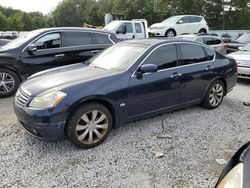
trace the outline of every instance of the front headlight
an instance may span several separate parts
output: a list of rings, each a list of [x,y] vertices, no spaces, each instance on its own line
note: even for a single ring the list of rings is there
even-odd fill
[[[243,188],[243,163],[240,163],[232,169],[223,179],[217,187],[218,188]]]
[[[156,30],[160,30],[166,28],[163,26],[159,27],[156,27]]]
[[[63,92],[59,91],[55,91],[50,93],[49,93],[42,96],[38,96],[34,98],[33,99],[30,103],[29,106],[35,108],[48,108],[55,107],[65,98],[67,94]]]

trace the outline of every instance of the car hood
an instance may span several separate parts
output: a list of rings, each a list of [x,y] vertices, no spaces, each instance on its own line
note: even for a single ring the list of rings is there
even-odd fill
[[[111,70],[105,70],[100,68],[88,66],[81,63],[77,64],[63,67],[45,71],[36,74],[28,78],[28,80],[23,83],[21,87],[27,91],[33,96],[40,94],[49,90],[59,90],[79,84],[106,77],[113,75],[117,73],[117,71]]]
[[[152,25],[151,24],[150,28],[155,27],[164,27],[169,23],[156,23]]]
[[[236,60],[246,61],[246,60],[250,61],[250,51],[239,51],[232,53],[228,54],[228,56],[234,58]]]

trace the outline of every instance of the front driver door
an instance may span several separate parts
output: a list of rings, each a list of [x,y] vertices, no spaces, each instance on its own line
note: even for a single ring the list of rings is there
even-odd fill
[[[144,74],[140,76],[132,75],[129,81],[129,93],[130,115],[132,117],[150,112],[175,106],[179,103],[179,97],[181,89],[182,81],[181,73],[179,75],[178,60],[176,45],[170,44],[156,48],[146,59],[143,64],[154,64],[158,66],[158,71],[154,73]]]

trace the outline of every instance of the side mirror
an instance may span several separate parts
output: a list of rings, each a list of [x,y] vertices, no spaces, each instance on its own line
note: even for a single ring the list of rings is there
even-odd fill
[[[126,25],[123,24],[123,26],[122,24],[116,32],[116,34],[126,34],[127,33],[127,29]]]
[[[37,51],[37,47],[36,46],[31,44],[31,45],[27,47],[27,49],[29,53],[33,53],[33,52]]]
[[[183,23],[183,20],[180,20],[176,23],[181,24]]]
[[[158,68],[156,65],[152,64],[144,64],[146,65],[142,65],[139,70],[139,71],[141,74],[150,73],[157,72]]]

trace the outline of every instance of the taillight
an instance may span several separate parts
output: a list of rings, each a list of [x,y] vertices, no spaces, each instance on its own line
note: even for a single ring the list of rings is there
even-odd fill
[[[225,43],[224,46],[225,49],[228,49],[229,45],[228,47],[228,44]]]

